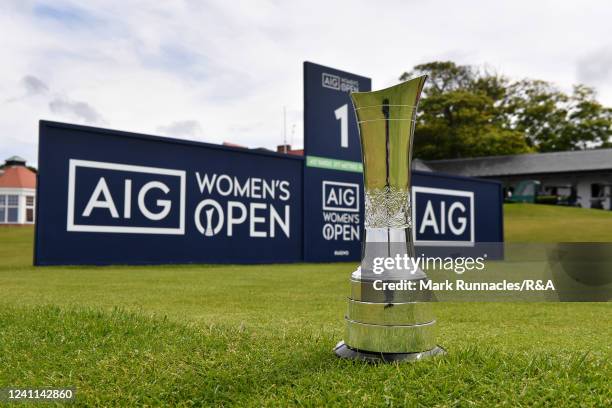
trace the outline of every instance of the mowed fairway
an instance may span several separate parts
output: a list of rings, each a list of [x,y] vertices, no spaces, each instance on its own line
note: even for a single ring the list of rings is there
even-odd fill
[[[393,406],[534,406],[612,406],[612,379],[612,308],[609,303],[522,304],[500,303],[433,303],[438,318],[439,342],[450,352],[446,357],[414,364],[368,365],[337,359],[330,350],[343,336],[348,278],[355,264],[312,264],[231,266],[87,267],[31,267],[33,229],[29,228],[0,228],[0,387],[76,386],[77,405],[122,406],[144,405],[247,406],[275,405],[334,406],[388,405]],[[508,241],[612,241],[612,212],[519,204],[506,206],[505,232]]]

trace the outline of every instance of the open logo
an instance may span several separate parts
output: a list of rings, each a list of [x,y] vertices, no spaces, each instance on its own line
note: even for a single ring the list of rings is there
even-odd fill
[[[67,231],[111,233],[159,234],[185,235],[185,210],[186,176],[185,171],[178,170],[94,161],[70,159],[69,165],[67,220]]]

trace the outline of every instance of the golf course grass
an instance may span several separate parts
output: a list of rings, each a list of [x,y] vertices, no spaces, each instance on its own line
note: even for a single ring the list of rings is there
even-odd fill
[[[571,207],[563,207],[551,205],[516,204],[506,204],[504,208],[504,219],[505,241],[510,242],[612,242],[612,212],[608,211],[586,209]]]
[[[227,266],[205,265],[140,267],[53,267],[35,268],[31,266],[33,230],[28,227],[0,227],[0,387],[76,387],[76,405],[99,406],[171,405],[176,406],[538,406],[612,406],[612,307],[606,303],[432,303],[438,319],[439,343],[449,351],[447,356],[414,364],[367,365],[338,359],[332,353],[333,346],[343,337],[348,279],[354,263]],[[517,242],[612,241],[612,212],[514,203],[505,207],[505,240]]]

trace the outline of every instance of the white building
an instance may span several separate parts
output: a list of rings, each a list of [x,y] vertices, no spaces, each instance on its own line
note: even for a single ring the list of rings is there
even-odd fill
[[[608,210],[612,210],[612,149],[593,149],[587,150],[513,155],[426,161],[420,163],[431,170],[444,173],[474,177],[494,179],[503,182],[505,188],[516,186],[520,181],[533,180],[539,181],[541,194],[573,196],[577,198],[575,202],[583,208],[596,208]]]
[[[26,161],[18,156],[14,156],[6,160],[5,164],[0,170],[0,225],[5,224],[34,224],[35,218],[36,173],[26,167]]]

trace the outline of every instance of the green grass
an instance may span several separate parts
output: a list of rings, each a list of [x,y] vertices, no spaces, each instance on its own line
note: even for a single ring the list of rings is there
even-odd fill
[[[515,242],[612,242],[612,211],[607,211],[548,205],[518,204],[506,204],[504,208],[504,229],[506,241]]]
[[[447,357],[413,364],[367,365],[337,359],[330,350],[342,336],[347,278],[354,264],[312,264],[237,266],[57,267],[35,268],[31,266],[32,229],[28,228],[0,228],[0,386],[77,386],[77,405],[120,406],[148,405],[325,406],[471,406],[533,406],[610,406],[612,374],[610,340],[612,336],[612,309],[609,304],[433,303],[438,318],[439,342],[450,351]],[[596,231],[598,239],[612,241],[612,213],[520,204],[506,206],[506,240],[524,240],[519,224],[531,224],[530,238],[543,237],[550,241],[570,240],[583,229]],[[574,229],[567,229],[567,218],[574,218]]]

